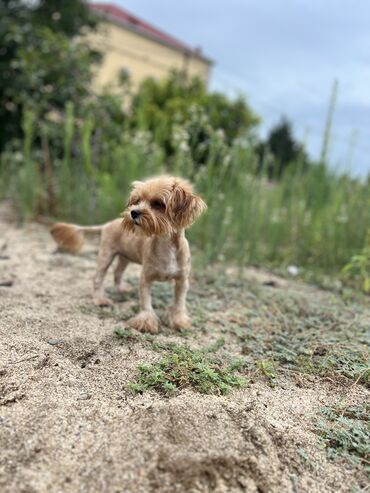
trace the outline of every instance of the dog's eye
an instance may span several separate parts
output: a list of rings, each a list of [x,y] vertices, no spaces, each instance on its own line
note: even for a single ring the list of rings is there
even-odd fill
[[[162,210],[165,208],[165,203],[160,200],[155,200],[151,202],[151,206],[153,209]]]

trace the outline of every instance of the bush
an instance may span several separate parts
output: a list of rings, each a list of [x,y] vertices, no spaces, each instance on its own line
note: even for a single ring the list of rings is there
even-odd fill
[[[176,139],[175,135],[179,130],[184,128],[189,133],[188,146],[196,163],[201,164],[207,160],[210,143],[210,130],[221,130],[225,137],[226,142],[230,145],[238,136],[250,134],[255,127],[259,120],[242,97],[234,101],[229,100],[226,96],[220,93],[208,93],[203,83],[197,78],[187,79],[183,73],[174,71],[169,78],[161,80],[148,79],[142,83],[132,102],[131,112],[132,116],[132,128],[151,132],[157,144],[164,149],[167,155],[171,157],[176,153]]]

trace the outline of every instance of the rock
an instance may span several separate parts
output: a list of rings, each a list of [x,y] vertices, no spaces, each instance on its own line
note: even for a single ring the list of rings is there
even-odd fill
[[[92,394],[85,393],[81,394],[78,398],[78,400],[87,400],[91,399],[92,396],[90,395]]]
[[[49,339],[47,342],[48,344],[52,345],[56,345],[60,342],[59,341],[58,339]]]
[[[14,283],[14,281],[12,280],[3,280],[5,281],[0,281],[0,287],[12,287]]]

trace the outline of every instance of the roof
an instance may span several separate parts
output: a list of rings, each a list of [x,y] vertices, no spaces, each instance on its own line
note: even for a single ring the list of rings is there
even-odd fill
[[[105,3],[89,3],[89,8],[94,11],[102,15],[109,20],[154,40],[160,43],[190,55],[201,59],[211,65],[212,61],[201,53],[200,49],[193,48],[148,23],[133,15],[126,10],[113,4]]]

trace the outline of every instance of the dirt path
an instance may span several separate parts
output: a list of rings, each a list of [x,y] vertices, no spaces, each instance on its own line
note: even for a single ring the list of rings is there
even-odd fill
[[[96,309],[91,302],[91,280],[95,265],[96,245],[88,244],[80,256],[58,254],[45,227],[30,223],[21,228],[3,218],[0,222],[0,283],[8,284],[0,288],[0,489],[1,493],[108,492],[321,492],[361,491],[367,480],[362,468],[343,459],[329,461],[314,429],[315,420],[323,406],[333,407],[342,401],[347,405],[362,405],[370,395],[359,380],[357,384],[342,375],[337,377],[301,373],[287,368],[279,373],[272,389],[268,372],[245,371],[248,387],[224,395],[202,395],[188,388],[169,398],[152,391],[133,396],[126,388],[126,383],[136,377],[138,363],[157,361],[163,354],[142,336],[120,339],[113,334],[137,308],[136,292],[125,296],[112,308]],[[216,277],[196,273],[189,302],[195,326],[184,335],[173,334],[164,323],[156,341],[205,347],[218,341],[220,357],[239,356],[247,360],[262,350],[259,340],[247,338],[252,334],[260,334],[262,343],[276,334],[292,331],[302,323],[312,323],[325,312],[326,329],[334,332],[354,322],[363,328],[370,318],[369,309],[356,305],[347,305],[333,295],[309,287],[266,276],[250,269],[235,281],[235,272]],[[170,297],[169,287],[159,285],[153,294],[161,317]],[[136,286],[138,270],[134,267],[128,274],[129,282]]]

